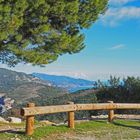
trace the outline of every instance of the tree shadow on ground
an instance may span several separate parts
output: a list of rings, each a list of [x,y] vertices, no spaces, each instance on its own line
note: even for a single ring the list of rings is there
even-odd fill
[[[139,130],[140,130],[140,126],[135,126],[131,125],[123,124],[122,123],[113,121],[112,123],[115,125],[125,127],[134,129]]]
[[[113,123],[111,124],[117,125],[115,126],[120,126],[134,129],[139,130],[140,130],[140,124],[139,126],[135,125],[137,126],[133,125],[131,125],[120,123],[122,122],[116,122],[115,120],[111,122]],[[91,120],[97,122],[104,124],[110,123],[109,122],[105,120],[107,119],[102,120],[104,119],[98,119],[94,120]]]
[[[109,123],[107,119],[93,119],[95,120],[91,120],[93,121],[105,124]]]
[[[25,135],[25,132],[24,132],[20,130],[16,130],[8,129],[6,130],[0,130],[0,134],[3,133],[7,133],[16,134]]]

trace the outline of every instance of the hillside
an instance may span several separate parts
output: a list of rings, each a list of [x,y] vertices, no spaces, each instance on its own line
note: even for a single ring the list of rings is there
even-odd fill
[[[84,90],[78,92],[74,94],[68,94],[67,90],[64,89],[59,87],[54,86],[53,87],[51,83],[45,80],[45,81],[31,75],[25,74],[26,73],[17,72],[5,69],[0,69],[0,94],[1,96],[5,95],[7,99],[8,98],[12,98],[10,102],[14,100],[13,108],[11,111],[21,107],[26,106],[26,103],[29,102],[33,102],[37,105],[44,105],[61,104],[65,104],[69,101],[72,101],[76,103],[85,103],[96,102],[96,97],[94,93],[95,91],[91,89],[89,92],[83,92]],[[50,118],[59,118],[61,119],[66,117],[67,116],[63,114],[59,115],[60,114]],[[90,113],[86,112],[80,114],[81,119],[84,116],[89,116],[89,114]]]
[[[26,73],[17,72],[1,68],[0,69],[0,101],[3,105],[3,101],[2,100],[6,98],[6,100],[10,98],[11,98],[12,102],[13,102],[14,99],[14,104],[22,104],[28,102],[28,100],[38,97],[45,96],[45,100],[47,100],[47,97],[56,97],[65,94],[67,94],[67,91],[63,89],[58,87],[54,87],[47,81],[40,80],[40,79],[31,75],[25,74]],[[4,96],[5,96],[5,98],[1,98]]]
[[[95,81],[91,81],[83,79],[78,79],[66,76],[62,76],[52,75],[37,73],[33,73],[32,75],[43,80],[47,80],[48,81],[54,85],[56,85],[58,87],[64,88],[68,90],[70,92],[74,92],[79,90],[91,88],[96,86],[96,82]]]
[[[87,99],[82,97],[89,95],[94,92],[94,89],[86,90],[82,90],[78,92],[75,93],[77,94],[68,94],[67,91],[62,88],[54,86],[53,85],[53,84],[49,82],[45,79],[46,80],[42,80],[32,75],[27,74],[20,72],[13,71],[1,68],[0,69],[0,92],[1,94],[5,94],[6,96],[16,100],[19,103],[24,103],[25,101],[34,100],[39,100],[46,101],[46,103],[50,102],[51,101],[46,98],[50,98],[53,99],[54,102],[52,102],[52,104],[55,103],[54,99],[55,100],[59,100],[57,101],[58,105],[60,103],[62,104],[67,101],[70,100],[74,101],[80,99],[83,101]],[[66,77],[63,79],[70,79],[67,81],[73,80],[73,82],[75,85],[76,86],[76,81],[82,81],[78,83],[77,84],[83,86],[87,84],[85,83],[92,84],[92,82],[90,81],[85,80],[81,79],[75,79],[63,76]],[[59,77],[58,75],[58,79],[56,81],[57,84]]]

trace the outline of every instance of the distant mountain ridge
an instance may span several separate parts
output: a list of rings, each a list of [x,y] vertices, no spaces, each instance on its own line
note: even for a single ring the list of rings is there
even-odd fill
[[[74,94],[69,94],[67,90],[61,87],[54,86],[49,80],[42,80],[37,77],[33,75],[27,74],[20,72],[13,71],[1,68],[0,69],[0,115],[3,111],[8,117],[10,113],[11,114],[18,114],[19,110],[21,107],[25,107],[28,102],[33,102],[37,106],[51,105],[62,104],[67,104],[68,101],[73,101],[76,103],[82,103],[86,102],[87,103],[91,103],[96,101],[95,93],[94,88],[87,92],[81,91],[80,91]],[[89,82],[85,80],[77,79],[82,82],[78,85],[83,86],[85,86],[87,82],[92,85],[92,82]],[[63,116],[62,112],[60,116],[56,114],[52,117],[50,115],[50,118],[55,118],[59,117],[61,120]],[[71,81],[69,78],[61,76],[66,80]],[[70,85],[76,86],[76,84],[73,80],[73,84]],[[8,99],[8,107],[7,109],[6,103]],[[58,81],[62,82],[60,79]],[[42,116],[40,116],[41,118],[42,120]]]
[[[66,76],[61,76],[53,75],[38,73],[32,73],[32,75],[43,80],[47,80],[48,81],[54,85],[56,85],[58,87],[64,88],[68,90],[70,92],[74,92],[78,90],[87,89],[95,87],[96,82],[95,81],[91,81],[83,79],[78,79]]]
[[[46,94],[50,96],[58,96],[56,95],[67,93],[67,91],[61,88],[55,87],[49,82],[48,81],[44,81],[40,79],[29,74],[21,73],[23,72],[18,72],[2,68],[0,68],[0,94],[4,94],[5,96],[15,100],[20,103],[21,102],[27,102],[28,100],[29,99],[38,97],[42,94]]]

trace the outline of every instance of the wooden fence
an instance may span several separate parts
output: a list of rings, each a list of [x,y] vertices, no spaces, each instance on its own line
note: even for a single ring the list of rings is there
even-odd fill
[[[140,109],[140,104],[126,103],[113,103],[113,101],[108,101],[108,103],[104,103],[88,104],[75,104],[72,102],[70,102],[66,105],[61,105],[49,106],[45,106],[35,107],[35,104],[33,103],[28,103],[26,108],[22,108],[21,111],[21,115],[26,117],[26,135],[32,135],[34,130],[34,117],[35,115],[46,114],[51,114],[55,113],[68,112],[68,127],[74,129],[74,113],[75,111],[88,110],[109,110],[108,117],[108,121],[111,123],[114,117],[114,110],[119,109]]]

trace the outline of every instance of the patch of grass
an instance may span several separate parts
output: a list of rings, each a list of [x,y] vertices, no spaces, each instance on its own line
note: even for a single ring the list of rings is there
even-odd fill
[[[140,138],[140,121],[120,120],[114,120],[113,123],[109,123],[105,120],[101,120],[99,121],[95,121],[83,122],[79,124],[77,123],[74,130],[70,129],[66,126],[41,126],[35,129],[35,131],[33,135],[31,136],[25,136],[23,132],[22,134],[23,130],[20,134],[4,133],[1,133],[0,136],[0,140],[9,140],[9,139],[18,137],[21,140],[63,140],[67,138],[68,139],[75,140],[79,138],[79,140],[85,137],[94,137],[98,139],[105,139],[110,140],[108,139],[114,140],[123,139],[128,140],[130,139],[131,140],[135,139]]]
[[[68,131],[70,131],[70,129],[66,126],[42,126],[38,123],[36,121],[35,125],[36,123],[35,128],[37,125],[37,128],[35,130],[33,135],[31,136],[26,136],[25,134],[25,130],[15,131],[0,132],[0,140],[12,140],[10,139],[15,140],[17,138],[19,138],[21,140],[40,140],[42,138],[47,138],[45,137],[49,136],[53,134],[55,134],[59,135],[60,133],[64,133]],[[6,126],[7,124],[7,127],[12,128],[20,128],[24,129],[22,128],[25,127],[25,123],[20,124],[0,123],[0,126]]]
[[[119,120],[114,120],[114,122],[112,123],[108,123],[107,121],[103,121],[101,120],[99,121],[93,121],[80,124],[77,125],[77,129],[74,131],[76,131],[78,135],[79,133],[82,134],[86,132],[87,135],[93,135],[98,138],[105,139],[117,140],[120,139],[131,139],[140,138],[140,122],[138,121]]]
[[[44,127],[41,127],[36,129],[34,134],[33,137],[34,138],[40,138],[44,136],[50,135],[55,133],[59,134],[60,133],[64,133],[69,131],[69,128],[66,126],[48,126]]]

